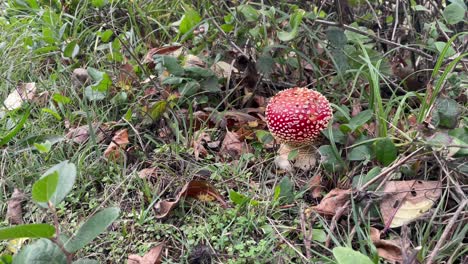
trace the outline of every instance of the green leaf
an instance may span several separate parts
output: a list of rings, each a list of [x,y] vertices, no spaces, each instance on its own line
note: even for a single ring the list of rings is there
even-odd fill
[[[95,83],[90,86],[91,87],[96,91],[102,92],[106,92],[112,83],[112,82],[108,74],[104,72],[99,71],[96,69],[88,66],[87,71],[88,73]]]
[[[55,172],[57,172],[59,176],[57,187],[55,191],[49,200],[52,204],[57,205],[63,200],[73,187],[76,177],[76,168],[74,164],[67,161],[64,161],[55,165],[44,173],[41,177],[41,179]],[[38,203],[41,207],[48,208],[48,203]]]
[[[87,245],[89,243],[100,234],[106,231],[107,227],[111,225],[118,217],[120,212],[120,209],[116,207],[111,207],[102,210],[87,220],[71,238],[68,242],[64,244],[64,247],[68,252],[73,253]]]
[[[361,112],[357,115],[349,120],[348,124],[344,124],[340,126],[340,130],[345,133],[349,132],[353,132],[360,127],[365,124],[372,118],[373,114],[372,110],[366,110]]]
[[[446,42],[445,42],[437,41],[439,42],[435,42],[434,45],[440,55],[444,49],[445,45],[446,47]],[[445,54],[445,58],[452,56],[457,52],[450,46],[449,45],[447,52]]]
[[[200,85],[197,81],[189,81],[191,82],[187,82],[186,84],[179,87],[178,90],[182,97],[183,96],[188,97],[193,95],[196,93],[197,93],[201,86]]]
[[[71,99],[69,97],[65,96],[62,95],[58,93],[54,93],[52,97],[53,100],[58,103],[63,104],[67,104],[71,103]]]
[[[237,205],[243,205],[247,203],[250,203],[250,205],[258,205],[259,202],[248,197],[244,195],[234,191],[230,191],[229,193],[229,197],[232,202]]]
[[[13,260],[13,257],[10,255],[3,254],[5,255],[1,255],[0,258],[0,264],[11,264]]]
[[[464,20],[465,13],[465,9],[464,9],[459,6],[459,4],[454,3],[450,3],[445,9],[444,8],[443,15],[448,24],[452,25],[462,21]]]
[[[184,73],[184,69],[179,63],[176,58],[172,56],[162,55],[156,55],[152,58],[154,58],[155,63],[160,65],[167,69],[168,72],[176,76],[180,76]]]
[[[201,17],[197,11],[192,8],[188,7],[181,20],[179,27],[179,33],[183,35],[190,31],[201,21]]]
[[[269,131],[262,130],[258,130],[254,133],[256,133],[257,140],[263,144],[267,144],[273,142],[274,138],[273,137]]]
[[[48,202],[50,198],[51,198],[55,191],[58,183],[59,175],[57,171],[54,171],[53,173],[46,176],[42,178],[35,182],[32,188],[32,197],[34,201],[39,202]]]
[[[30,114],[30,108],[28,108],[19,121],[13,129],[7,133],[4,137],[0,138],[0,147],[1,147],[6,144],[20,131],[27,121]]]
[[[248,22],[254,22],[258,21],[259,16],[259,12],[254,8],[250,5],[241,5],[237,7],[237,11],[239,11],[245,18]]]
[[[356,263],[363,264],[374,264],[368,257],[359,252],[353,250],[353,249],[346,247],[335,247],[333,250],[333,254],[336,260],[337,260],[337,264],[358,264]]]
[[[29,224],[17,225],[0,229],[0,240],[6,240],[20,238],[49,238],[54,236],[55,232],[55,227],[48,224],[44,224]]]
[[[83,259],[79,259],[71,263],[74,264],[99,264],[99,261],[93,259],[81,258]]]
[[[461,114],[461,108],[459,104],[454,99],[448,98],[438,98],[435,105],[435,108],[438,113],[439,119],[438,125],[439,127],[450,128],[454,128],[457,126],[459,118]]]
[[[286,203],[290,203],[294,201],[294,185],[290,179],[289,177],[283,177],[278,186],[280,190],[280,192],[278,198],[283,198],[282,202]]]
[[[45,142],[41,143],[34,143],[34,147],[41,153],[48,153],[50,151],[52,144],[50,141],[46,140]]]
[[[64,57],[69,58],[73,58],[77,56],[75,55],[78,55],[80,49],[79,45],[78,45],[76,40],[72,41],[65,46],[63,52]]]
[[[326,242],[327,234],[323,229],[317,229],[313,228],[312,231],[312,240],[323,243]]]
[[[462,141],[466,143],[464,144],[468,144],[468,127],[461,127],[459,128],[453,129],[448,132],[449,135],[453,137],[457,138]]]
[[[92,0],[91,2],[92,6],[96,8],[100,8],[104,6],[108,3],[108,0]]]
[[[28,245],[21,250],[13,259],[13,264],[24,264],[28,263],[35,264],[63,264],[67,263],[66,257],[62,250],[54,243],[48,239],[40,239],[32,244]]]
[[[355,147],[349,152],[348,156],[348,160],[353,161],[366,161],[370,160],[371,156],[371,149],[366,145],[360,145],[356,147]]]
[[[292,149],[289,153],[287,159],[290,161],[294,160],[298,155],[299,153],[298,149]]]
[[[109,42],[109,41],[113,34],[113,31],[109,29],[103,32],[100,32],[99,37],[100,35],[101,40],[105,43]]]
[[[293,39],[297,36],[300,24],[305,13],[305,11],[301,9],[297,9],[294,14],[291,15],[289,24],[291,29],[292,30],[288,32],[284,31],[278,32],[278,38],[282,41],[289,41]]]
[[[353,188],[359,188],[377,176],[381,172],[381,168],[379,167],[374,167],[365,175],[360,175],[354,176],[352,180],[352,184]],[[374,184],[373,184],[368,187],[368,190],[372,191],[375,190],[376,187],[378,187],[378,183]]]
[[[269,76],[273,71],[274,67],[274,60],[270,55],[266,54],[260,56],[257,61],[256,66],[259,72],[265,75],[265,76]]]
[[[190,78],[198,79],[202,78],[206,78],[210,77],[215,76],[215,73],[211,70],[207,68],[205,68],[194,66],[189,66],[184,68],[186,76],[187,76]]]
[[[221,91],[219,87],[218,79],[216,76],[212,76],[200,82],[200,86],[204,89],[202,90],[213,93],[219,92]]]
[[[162,100],[164,101],[159,101],[154,104],[151,108],[150,112],[150,116],[154,122],[160,119],[162,115],[166,110],[167,105],[167,101]]]
[[[344,167],[342,163],[340,161],[335,155],[333,151],[332,146],[328,145],[322,145],[318,150],[321,156],[321,165],[329,172],[336,172],[341,171]]]
[[[327,37],[331,44],[336,48],[341,49],[346,45],[347,41],[346,35],[345,35],[343,30],[339,28],[335,27],[330,27],[326,32]]]
[[[91,101],[100,101],[106,98],[107,93],[105,92],[101,92],[94,89],[90,86],[87,86],[84,91],[84,93],[87,99]]]
[[[376,154],[376,159],[380,162],[385,166],[387,166],[393,162],[397,157],[397,149],[393,142],[390,138],[384,138],[378,140],[374,142],[374,150]]]

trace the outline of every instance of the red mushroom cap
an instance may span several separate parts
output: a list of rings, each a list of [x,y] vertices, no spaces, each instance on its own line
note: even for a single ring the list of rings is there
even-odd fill
[[[280,142],[295,145],[299,145],[312,142],[318,136],[320,131],[326,128],[332,116],[332,111],[328,100],[319,92],[305,88],[295,87],[280,92],[272,98],[266,108],[266,112],[267,124],[270,131]]]

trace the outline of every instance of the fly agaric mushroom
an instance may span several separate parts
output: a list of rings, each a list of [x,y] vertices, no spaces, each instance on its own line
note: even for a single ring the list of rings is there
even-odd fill
[[[274,160],[279,168],[290,171],[292,168],[288,158],[290,152],[294,149],[299,150],[295,160],[294,166],[306,170],[310,169],[315,165],[314,148],[312,143],[318,136],[321,131],[326,128],[332,116],[332,111],[328,100],[320,93],[314,90],[298,87],[294,87],[280,92],[272,98],[266,108],[266,116],[268,128],[272,134],[281,144],[278,152],[279,156]]]

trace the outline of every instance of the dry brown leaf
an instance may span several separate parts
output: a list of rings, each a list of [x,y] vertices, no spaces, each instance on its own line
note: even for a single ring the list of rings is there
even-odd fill
[[[184,185],[177,195],[175,199],[167,200],[163,200],[159,202],[154,206],[156,213],[156,218],[164,218],[179,202],[182,197],[189,197],[205,201],[212,201],[216,200],[220,203],[223,208],[227,208],[227,204],[223,198],[214,187],[209,182],[202,180],[193,180]]]
[[[322,215],[327,216],[334,216],[337,210],[344,206],[344,205],[350,198],[351,191],[348,189],[349,190],[339,189],[333,189],[325,196],[317,206],[314,206],[310,208],[313,211],[315,211]]]
[[[86,142],[89,138],[90,136],[89,129],[89,125],[83,125],[78,127],[70,129],[66,136],[69,139],[73,142],[78,144],[82,144]],[[93,124],[92,127],[96,135],[97,141],[98,143],[104,140],[105,136],[104,132],[108,131],[109,126],[105,124]]]
[[[322,178],[320,174],[316,174],[309,180],[308,184],[310,193],[312,198],[316,199],[322,197],[322,193],[323,187],[321,184]]]
[[[104,155],[107,158],[111,158],[116,159],[120,158],[121,150],[125,150],[126,146],[129,142],[128,137],[128,133],[127,129],[122,129],[118,131],[117,131],[112,139],[112,141],[109,145],[107,149],[105,150]]]
[[[19,189],[15,188],[13,193],[10,199],[8,200],[7,205],[8,205],[6,214],[6,218],[11,225],[22,224],[23,222],[22,208],[21,204],[24,199],[24,195]]]
[[[150,49],[145,56],[145,57],[142,63],[145,64],[149,63],[153,63],[153,56],[157,54],[162,55],[174,55],[172,56],[177,57],[181,54],[177,52],[183,47],[179,45],[174,45],[172,46],[171,46],[155,48]]]
[[[129,255],[127,262],[127,264],[157,264],[161,263],[161,260],[162,252],[164,248],[164,243],[161,243],[151,249],[142,257],[140,256],[135,254]]]
[[[194,150],[194,155],[196,160],[200,160],[201,157],[205,157],[209,153],[208,152],[204,146],[206,143],[211,142],[211,138],[209,134],[206,132],[195,132],[195,136],[192,142],[192,146]]]
[[[412,180],[410,181],[389,181],[385,184],[384,189],[385,196],[380,203],[380,211],[385,224],[392,228],[394,227],[398,227],[417,218],[430,209],[441,194],[440,183],[437,181],[430,181]]]
[[[31,101],[36,95],[36,84],[33,82],[29,83],[23,83],[17,86],[16,89],[11,92],[7,97],[3,103],[3,105],[6,109],[7,110],[12,110],[20,108],[23,103],[24,102]]]
[[[136,74],[132,65],[128,63],[124,63],[126,64],[121,65],[119,73],[118,82],[118,86],[126,90],[129,90],[132,83],[138,80],[138,76]]]
[[[235,158],[240,156],[243,154],[248,153],[250,152],[249,147],[246,143],[241,141],[238,134],[234,132],[228,131],[227,131],[223,141],[221,145],[220,152],[228,155]]]
[[[149,179],[157,176],[158,168],[156,167],[152,167],[150,168],[146,168],[139,171],[138,174],[139,178],[144,179]]]
[[[91,79],[86,69],[82,68],[77,68],[73,70],[71,78],[72,83],[73,87],[78,88],[79,88],[86,85],[91,82]]]
[[[226,62],[222,61],[219,61],[217,62],[211,66],[211,70],[213,70],[218,78],[228,78],[231,74],[232,72],[236,73],[240,72],[234,66]]]
[[[184,59],[185,62],[184,63],[183,67],[199,67],[204,68],[206,65],[204,61],[203,60],[196,56],[191,54],[187,54]]]
[[[387,240],[380,239],[380,232],[378,229],[371,227],[370,230],[370,237],[373,243],[376,247],[379,256],[385,259],[390,262],[394,263],[403,261],[402,247],[400,246],[401,242],[399,239]]]

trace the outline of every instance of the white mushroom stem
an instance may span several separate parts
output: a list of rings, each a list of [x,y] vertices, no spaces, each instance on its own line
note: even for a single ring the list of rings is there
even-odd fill
[[[290,171],[294,170],[292,168],[297,168],[301,169],[305,171],[310,170],[314,167],[316,162],[315,153],[315,148],[311,145],[307,145],[299,147],[290,145],[282,142],[278,151],[278,155],[275,159],[275,163],[277,167],[283,170]],[[288,158],[290,154],[294,150],[298,150],[297,156],[290,160]]]

